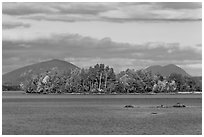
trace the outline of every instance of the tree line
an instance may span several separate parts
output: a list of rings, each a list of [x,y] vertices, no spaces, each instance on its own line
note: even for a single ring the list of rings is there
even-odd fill
[[[58,74],[57,71],[47,71],[38,75],[33,75],[31,79],[25,82],[20,84],[21,88],[27,93],[41,93],[45,94],[50,93],[63,93],[86,94],[114,94],[147,93],[169,93],[197,91],[201,91],[202,87],[195,80],[190,77],[182,76],[181,74],[171,73],[168,77],[164,77],[159,74],[154,75],[149,71],[141,69],[141,70],[128,69],[117,74],[115,74],[114,69],[110,67],[103,64],[96,64],[96,65],[87,69],[73,69],[63,73],[64,74]]]

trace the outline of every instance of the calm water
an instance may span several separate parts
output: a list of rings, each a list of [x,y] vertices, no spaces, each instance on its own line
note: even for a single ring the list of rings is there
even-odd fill
[[[120,135],[124,134],[129,135],[136,135],[147,134],[151,135],[160,134],[164,134],[168,135],[173,134],[202,134],[202,95],[66,95],[46,95],[24,94],[21,92],[3,92],[2,97],[2,134],[19,135],[23,134],[32,135],[36,134],[41,135],[49,134],[56,135],[61,134],[65,135],[72,134],[79,134],[96,135],[94,134],[107,135],[111,134]],[[171,106],[179,102],[186,105],[186,108],[157,108],[158,105],[167,105]],[[136,106],[134,109],[128,109],[123,107],[130,104]]]
[[[27,94],[22,94],[24,93],[19,91],[17,92],[13,91],[11,92],[3,92],[2,97],[3,97],[2,101],[5,102],[65,102],[81,104],[101,104],[106,105],[104,104],[119,105],[127,104],[142,105],[162,105],[160,104],[167,105],[172,105],[179,102],[184,104],[188,106],[202,106],[202,96],[201,94],[197,95],[150,95],[70,95],[66,94],[52,95],[47,95]]]

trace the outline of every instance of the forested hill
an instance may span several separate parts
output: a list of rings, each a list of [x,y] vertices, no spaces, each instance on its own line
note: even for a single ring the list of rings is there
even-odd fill
[[[173,73],[181,74],[182,76],[186,76],[190,77],[191,76],[187,73],[181,68],[173,64],[168,64],[170,65],[163,66],[157,65],[148,67],[146,70],[151,71],[153,75],[154,74],[161,74],[163,76],[168,76]]]
[[[55,59],[47,61],[43,62],[42,62],[27,66],[17,69],[11,72],[7,73],[2,76],[2,79],[3,85],[19,85],[20,83],[30,79],[33,75],[37,75],[43,73],[45,73],[47,71],[55,71],[59,74],[61,74],[65,73],[70,70],[73,69],[80,68],[68,62],[56,59]]]

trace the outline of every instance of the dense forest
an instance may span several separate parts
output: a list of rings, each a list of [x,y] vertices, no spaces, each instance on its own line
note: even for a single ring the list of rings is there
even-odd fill
[[[122,71],[116,75],[113,68],[106,66],[103,64],[96,64],[95,66],[87,69],[73,69],[67,72],[60,76],[56,71],[47,71],[41,74],[37,75],[33,75],[32,79],[20,84],[21,88],[27,93],[41,93],[45,94],[50,93],[64,93],[87,94],[119,94],[142,93],[167,93],[174,92],[172,93],[180,92],[201,91],[202,89],[201,85],[192,78],[190,77],[183,76],[180,74],[173,73],[166,77],[161,76],[160,74],[154,75],[150,72],[142,69],[137,71],[135,70],[127,69],[126,71]]]

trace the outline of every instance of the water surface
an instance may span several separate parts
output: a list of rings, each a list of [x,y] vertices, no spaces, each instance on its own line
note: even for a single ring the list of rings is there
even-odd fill
[[[62,95],[47,95],[25,94],[21,92],[3,92],[2,97],[2,124],[3,134],[71,134],[126,134],[140,134],[196,134],[201,134],[202,128],[202,100],[201,95]],[[158,105],[166,105],[171,106],[178,102],[185,104],[187,108],[157,108]],[[135,106],[135,108],[131,109],[124,108],[124,106],[130,104]]]

